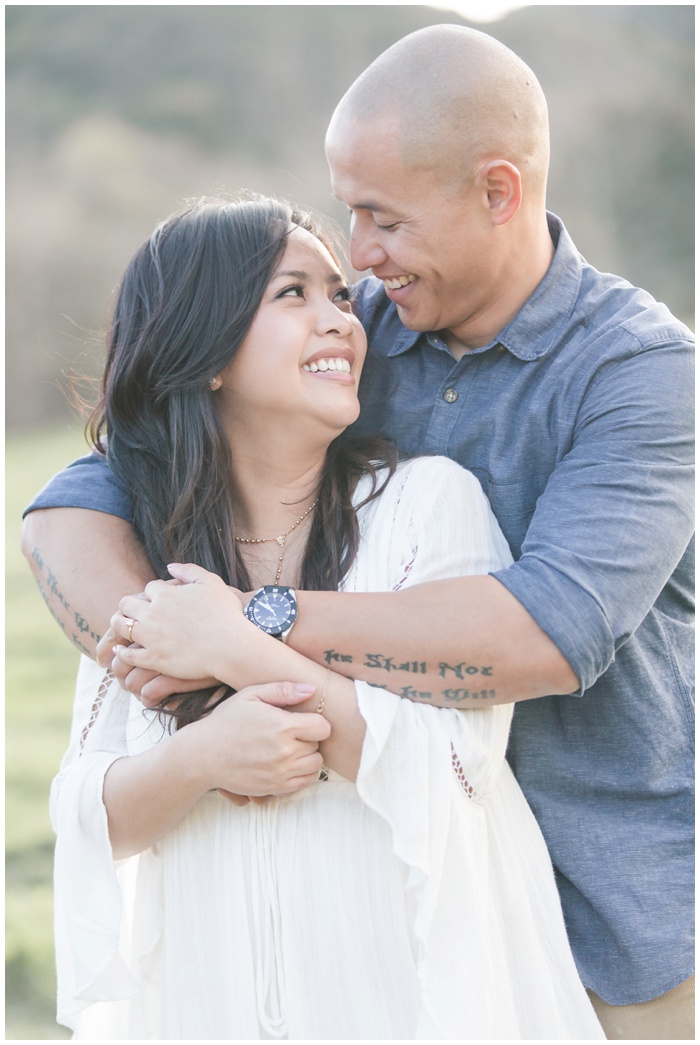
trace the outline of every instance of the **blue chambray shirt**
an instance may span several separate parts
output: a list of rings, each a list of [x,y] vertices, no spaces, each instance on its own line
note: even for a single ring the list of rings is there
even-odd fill
[[[407,331],[377,280],[363,281],[356,305],[372,345],[362,380],[361,431],[383,431],[395,438],[403,454],[435,453],[451,457],[478,476],[517,562],[494,575],[516,596],[569,661],[582,685],[578,695],[541,698],[516,704],[508,758],[542,828],[553,859],[571,943],[583,982],[612,1004],[641,1003],[675,986],[692,973],[693,791],[692,603],[693,433],[692,335],[664,306],[617,277],[597,272],[580,256],[558,218],[548,216],[556,253],[545,277],[526,304],[492,343],[455,361],[439,335]]]
[[[581,258],[558,218],[549,216],[556,253],[543,282],[494,342],[455,361],[438,334],[416,334],[403,327],[379,280],[369,279],[358,286],[356,308],[368,331],[370,347],[361,386],[363,409],[358,431],[389,433],[405,455],[432,453],[447,455],[476,473],[517,561],[494,575],[519,599],[570,662],[582,684],[579,693],[517,703],[507,756],[543,830],[553,861],[572,947],[583,982],[612,1004],[640,1003],[671,989],[692,973],[693,836],[692,567],[692,335],[665,307],[619,278],[597,272]],[[54,478],[29,508],[76,505],[130,517],[129,499],[104,464],[94,457],[81,460]]]

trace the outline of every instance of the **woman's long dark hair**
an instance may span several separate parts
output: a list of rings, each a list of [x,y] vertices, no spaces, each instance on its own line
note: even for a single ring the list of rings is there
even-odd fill
[[[160,225],[129,263],[118,289],[108,341],[101,399],[87,427],[95,449],[106,453],[112,470],[133,496],[133,524],[159,577],[167,578],[167,562],[195,562],[243,591],[251,590],[251,582],[236,543],[232,505],[230,446],[215,407],[209,382],[225,368],[248,333],[267,286],[282,255],[291,224],[304,228],[331,249],[319,225],[309,216],[274,198],[255,198],[234,202],[216,198],[198,200]],[[388,479],[396,464],[392,447],[382,440],[356,440],[344,433],[330,443],[317,494],[318,500],[301,569],[300,587],[312,590],[336,590],[358,552],[359,531],[353,494],[361,474],[369,473],[373,480],[369,501],[380,492],[377,463],[389,465]],[[212,691],[180,696],[173,712],[181,725],[202,716]]]

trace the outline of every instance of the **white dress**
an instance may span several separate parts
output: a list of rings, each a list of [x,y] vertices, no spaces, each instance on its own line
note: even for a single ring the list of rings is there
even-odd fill
[[[359,706],[368,726],[356,785],[329,771],[329,779],[267,805],[236,807],[212,791],[157,846],[127,861],[112,861],[102,796],[103,776],[114,758],[148,749],[165,731],[155,717],[113,683],[99,687],[104,673],[86,659],[80,671],[72,743],[52,790],[52,812],[56,833],[56,930],[59,1020],[84,1039],[332,1039],[599,1039],[604,1037],[579,980],[568,946],[552,869],[539,829],[504,758],[511,713],[509,706],[460,711],[417,704],[364,683],[356,683]],[[431,579],[492,571],[511,561],[508,549],[476,479],[446,458],[423,458],[401,465],[381,497],[360,512],[362,546],[343,588],[356,591],[391,590]],[[487,691],[490,679],[464,666],[462,682],[446,667],[446,684]]]

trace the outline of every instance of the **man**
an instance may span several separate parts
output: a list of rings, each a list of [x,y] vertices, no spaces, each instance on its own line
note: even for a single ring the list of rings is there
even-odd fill
[[[334,669],[385,686],[407,697],[428,700],[438,693],[464,708],[518,701],[508,757],[542,827],[554,862],[574,955],[609,1038],[692,1038],[692,782],[689,679],[691,489],[691,334],[664,307],[620,279],[597,273],[579,256],[560,221],[544,209],[549,146],[546,103],[533,73],[509,50],[481,32],[440,24],[402,39],[374,62],[343,97],[328,128],[327,151],[335,194],[351,209],[351,262],[376,276],[359,286],[357,304],[372,345],[362,383],[364,429],[384,428],[407,454],[434,452],[451,456],[478,476],[515,555],[515,565],[492,576],[459,578],[385,594],[298,593],[299,613],[289,644]],[[41,583],[45,563],[61,562],[64,597],[102,630],[120,595],[140,588],[153,572],[119,546],[135,540],[124,520],[83,510],[96,507],[129,517],[123,495],[111,489],[101,466],[80,465],[54,482],[32,507],[73,506],[29,515],[24,546]],[[91,563],[107,564],[109,575],[85,590]],[[155,678],[145,690],[152,700],[177,683]],[[128,685],[137,690],[149,676],[134,671]],[[68,618],[49,591],[58,617]]]

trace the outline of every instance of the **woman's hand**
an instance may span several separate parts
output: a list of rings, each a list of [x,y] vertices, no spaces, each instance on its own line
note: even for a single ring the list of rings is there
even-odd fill
[[[245,644],[245,636],[260,632],[244,618],[242,598],[237,590],[226,585],[218,576],[192,564],[185,565],[173,564],[169,569],[176,581],[152,581],[141,595],[124,597],[120,602],[119,611],[111,619],[111,631],[120,638],[133,641],[129,646],[118,645],[114,650],[126,667],[126,675],[134,667],[185,680],[216,678],[217,652],[226,651],[228,662],[232,651]]]
[[[309,660],[289,646],[273,638],[246,619],[238,591],[226,586],[220,578],[196,566],[173,565],[168,569],[182,584],[153,582],[146,587],[144,599],[122,598],[119,613],[112,618],[112,626],[122,638],[133,639],[134,645],[115,647],[115,652],[128,666],[149,669],[188,679],[209,675],[239,691],[264,682],[310,683],[320,695],[297,704],[300,712],[307,714],[320,710],[331,724],[333,733],[323,743],[323,756],[327,765],[349,780],[356,779],[365,733],[365,724],[358,707],[354,684],[323,665]],[[257,792],[216,783],[223,790],[252,795],[273,793],[271,789]],[[213,714],[201,721],[212,723],[215,719]],[[182,732],[200,725],[195,723]]]
[[[216,788],[237,804],[245,804],[250,796],[286,795],[316,782],[323,763],[318,744],[327,739],[332,729],[325,717],[295,711],[315,693],[315,685],[284,682],[249,687],[219,704],[210,714],[165,738],[163,742],[142,753],[114,761],[105,775],[103,795],[108,814],[110,837],[115,857],[122,858],[145,850],[172,829],[204,794]]]
[[[331,734],[330,723],[320,715],[295,714],[295,707],[313,695],[316,688],[313,684],[296,684],[279,682],[248,687],[219,704],[210,714],[187,728],[194,745],[196,732],[200,733],[196,743],[200,763],[209,787],[246,796],[264,796],[288,794],[317,781],[323,762],[318,745]]]

